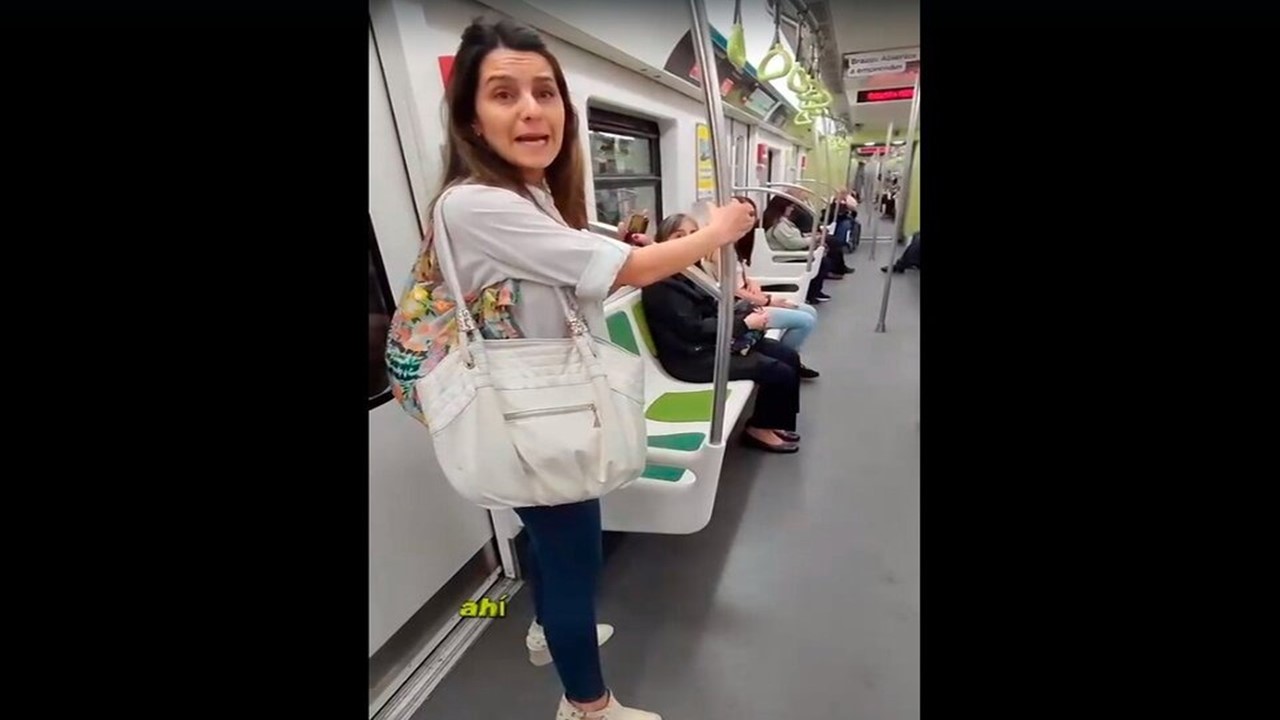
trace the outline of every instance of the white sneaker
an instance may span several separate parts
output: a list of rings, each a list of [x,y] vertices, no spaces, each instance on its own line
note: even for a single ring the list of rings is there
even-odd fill
[[[581,710],[562,697],[555,720],[661,720],[660,716],[654,713],[636,709],[626,708],[619,703],[611,694],[608,704],[604,709],[589,712]]]
[[[539,667],[547,665],[553,661],[548,648],[543,628],[535,622],[530,625],[526,638],[526,646],[529,652],[529,659],[532,664]],[[614,632],[613,626],[606,624],[597,625],[598,646],[601,646],[610,639]]]

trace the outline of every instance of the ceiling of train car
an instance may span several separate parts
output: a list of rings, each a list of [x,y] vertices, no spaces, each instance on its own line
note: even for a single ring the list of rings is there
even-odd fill
[[[812,9],[827,14],[831,20],[830,26],[838,55],[902,48],[918,48],[920,44],[920,0],[866,0],[829,2],[823,0],[807,4]],[[915,75],[908,73],[878,75],[862,78],[844,78],[844,62],[840,61],[839,74],[843,81],[849,118],[868,132],[885,132],[890,122],[904,134],[909,118],[911,104],[910,100],[872,103],[856,103],[858,91],[912,86]]]

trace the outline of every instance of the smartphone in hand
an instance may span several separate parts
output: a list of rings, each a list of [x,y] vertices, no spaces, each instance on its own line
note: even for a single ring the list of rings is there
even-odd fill
[[[645,215],[638,213],[633,213],[628,220],[627,231],[627,235],[638,234],[645,234],[649,225],[649,220]]]

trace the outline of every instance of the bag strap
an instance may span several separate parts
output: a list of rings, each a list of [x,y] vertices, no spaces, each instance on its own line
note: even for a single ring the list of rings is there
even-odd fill
[[[461,185],[455,185],[442,193],[434,208],[433,229],[433,245],[436,249],[443,278],[453,298],[455,316],[457,320],[459,349],[468,368],[474,367],[474,361],[468,345],[472,340],[482,346],[483,340],[475,320],[467,306],[466,299],[457,276],[443,206],[444,199]],[[587,334],[588,328],[575,303],[570,299],[568,291],[563,288],[557,288],[557,295],[572,335]]]

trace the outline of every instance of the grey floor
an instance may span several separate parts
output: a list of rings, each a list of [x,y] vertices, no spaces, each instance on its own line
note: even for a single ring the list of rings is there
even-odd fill
[[[879,244],[874,264],[865,243],[849,260],[856,273],[826,286],[834,300],[820,306],[820,323],[803,350],[806,363],[822,372],[821,378],[804,386],[799,430],[805,439],[799,455],[771,455],[730,445],[713,518],[706,530],[690,536],[641,535],[611,536],[599,597],[600,620],[617,626],[617,635],[601,649],[606,680],[621,702],[662,714],[663,720],[914,720],[920,716],[919,541],[919,306],[920,274],[894,275],[885,335],[875,333],[889,244]],[[553,667],[534,668],[527,660],[522,641],[533,611],[527,587],[513,600],[509,617],[495,621],[412,720],[552,720],[561,690]]]

